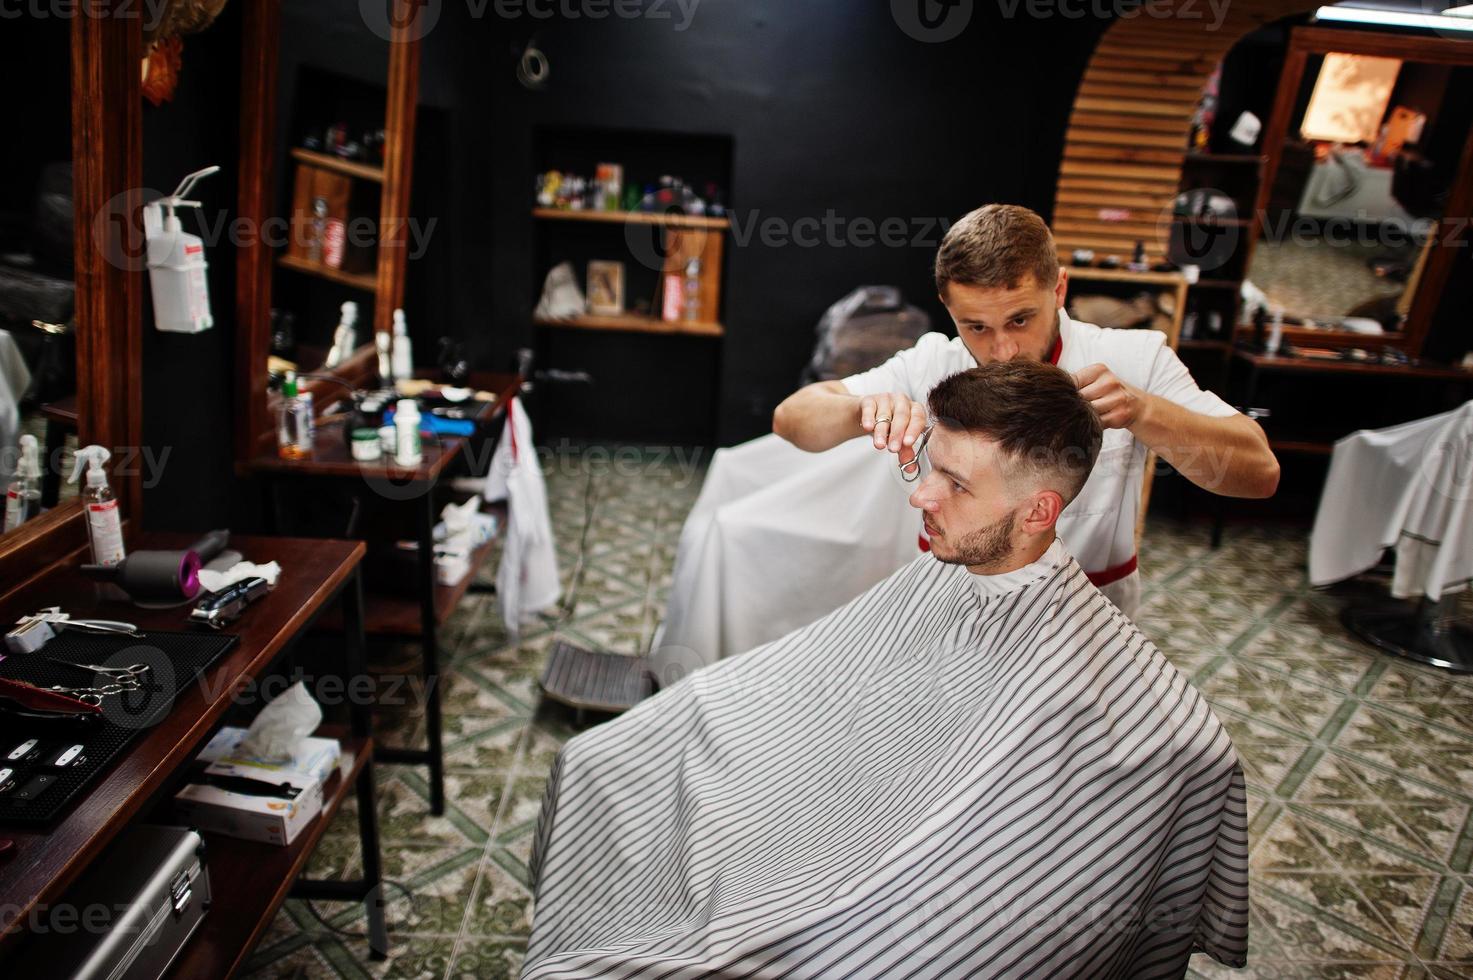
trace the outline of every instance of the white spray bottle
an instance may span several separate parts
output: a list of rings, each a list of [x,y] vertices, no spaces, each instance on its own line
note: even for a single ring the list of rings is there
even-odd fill
[[[3,528],[5,532],[10,532],[40,512],[40,471],[38,459],[38,443],[34,435],[24,434],[19,439],[20,454],[15,477],[7,489]]]
[[[118,501],[108,483],[104,466],[112,453],[100,445],[90,445],[76,452],[74,469],[69,482],[77,482],[84,464],[88,466],[82,500],[86,515],[93,565],[114,565],[124,560],[125,552]]]
[[[156,325],[160,331],[196,333],[213,327],[206,274],[207,266],[203,241],[199,236],[185,233],[176,212],[177,207],[202,207],[201,202],[184,199],[199,180],[220,171],[217,165],[186,175],[173,194],[146,205],[143,209],[147,256]]]
[[[393,316],[393,374],[396,380],[407,380],[413,378],[413,360],[411,342],[407,334],[407,326],[403,309],[395,309]]]

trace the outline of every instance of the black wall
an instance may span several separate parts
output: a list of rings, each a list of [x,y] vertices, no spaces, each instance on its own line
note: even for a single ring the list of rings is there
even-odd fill
[[[931,312],[938,326],[950,324],[935,299],[929,271],[940,223],[987,201],[1012,201],[1049,211],[1066,123],[1077,81],[1104,23],[1066,18],[1003,20],[997,5],[977,4],[966,32],[948,43],[921,43],[899,29],[888,4],[821,0],[702,0],[684,32],[668,19],[555,20],[472,18],[462,2],[445,1],[436,33],[450,34],[455,101],[451,119],[455,208],[442,222],[452,260],[441,272],[453,274],[454,327],[470,339],[479,361],[499,368],[516,347],[535,343],[529,319],[544,269],[536,268],[530,207],[534,126],[549,125],[724,134],[734,141],[732,200],[739,220],[824,218],[831,210],[847,229],[857,219],[903,218],[916,244],[902,247],[805,247],[728,242],[724,338],[720,343],[715,392],[691,390],[710,385],[701,341],[559,332],[543,363],[594,372],[597,396],[626,430],[603,434],[635,439],[670,435],[668,428],[639,432],[635,420],[707,415],[706,398],[715,404],[707,435],[726,445],[768,431],[772,407],[792,390],[814,344],[812,329],[825,307],[859,285],[891,282]],[[527,91],[514,78],[515,59],[532,36],[551,61],[551,79],[544,92]],[[544,387],[544,400],[572,397]],[[690,366],[698,378],[673,380]]]
[[[147,200],[170,193],[185,174],[218,163],[223,171],[198,183],[192,196],[204,204],[198,215],[180,211],[184,229],[205,237],[214,328],[196,335],[159,332],[154,326],[152,301],[145,281],[142,348],[142,389],[144,442],[151,459],[163,465],[145,465],[144,523],[150,528],[189,529],[228,525],[238,485],[233,474],[235,393],[234,322],[236,254],[227,236],[218,237],[210,230],[235,217],[239,139],[240,3],[231,3],[208,31],[185,39],[180,81],[173,100],[158,107],[145,103],[143,114],[143,177]]]
[[[533,129],[546,125],[726,134],[734,141],[734,205],[742,220],[822,218],[831,210],[846,229],[857,219],[903,218],[917,244],[900,247],[769,247],[758,240],[730,248],[716,390],[684,376],[690,342],[620,335],[577,337],[553,351],[555,366],[593,370],[601,400],[681,416],[712,400],[716,440],[729,444],[767,431],[773,406],[793,389],[812,348],[812,326],[829,304],[859,284],[894,283],[946,325],[928,276],[941,221],[989,200],[1017,201],[1048,213],[1072,94],[1104,22],[1062,18],[1003,20],[998,6],[977,4],[966,31],[946,43],[920,43],[899,29],[886,4],[834,0],[700,0],[685,31],[675,4],[661,4],[674,18],[582,20],[497,17],[495,4],[444,0],[425,44],[421,86],[429,123],[423,138],[441,144],[439,155],[418,148],[415,211],[437,222],[425,257],[411,266],[408,312],[420,362],[432,357],[434,338],[460,336],[480,367],[505,368],[516,348],[536,342],[529,315],[541,277],[533,262],[530,205]],[[146,313],[143,380],[146,442],[172,451],[161,481],[146,492],[148,525],[194,527],[250,519],[256,491],[232,475],[234,256],[226,244],[210,253],[215,330],[193,338],[159,334]],[[200,188],[209,210],[233,210],[239,73],[239,1],[208,32],[185,41],[183,75],[174,103],[145,112],[145,172],[147,185],[165,191],[187,170],[219,161],[227,170]],[[356,0],[289,4],[299,23],[288,43],[294,61],[307,41],[369,81],[388,51],[361,23]],[[513,73],[521,48],[533,37],[551,61],[552,78],[544,92],[523,89]]]

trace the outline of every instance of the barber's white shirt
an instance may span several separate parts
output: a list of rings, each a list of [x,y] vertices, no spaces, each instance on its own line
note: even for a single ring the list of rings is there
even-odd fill
[[[1058,533],[1084,569],[1093,577],[1122,568],[1135,557],[1135,532],[1147,448],[1126,429],[1106,429],[1097,463],[1079,495],[1066,508],[1058,520]],[[1215,394],[1200,389],[1161,331],[1146,329],[1111,329],[1072,320],[1060,310],[1061,349],[1057,366],[1073,374],[1092,364],[1103,363],[1122,381],[1203,415],[1223,418],[1236,412]],[[922,402],[936,384],[952,375],[977,365],[960,338],[932,332],[880,366],[842,380],[849,393],[860,395],[899,392]],[[1120,581],[1130,580],[1128,593],[1139,594],[1134,572]]]

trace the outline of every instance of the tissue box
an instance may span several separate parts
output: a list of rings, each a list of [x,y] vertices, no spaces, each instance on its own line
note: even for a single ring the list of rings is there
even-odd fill
[[[286,770],[312,776],[320,782],[326,782],[337,767],[341,754],[341,744],[333,738],[307,737],[300,742],[289,761],[283,762],[265,760],[242,754],[236,750],[248,732],[245,728],[226,726],[221,729],[199,754],[198,758],[209,763],[207,771],[226,775],[261,776],[274,780],[274,774]]]
[[[274,782],[287,782],[302,790],[294,800],[237,793],[213,785],[187,784],[175,796],[176,809],[180,819],[200,829],[232,837],[286,846],[321,812],[323,805],[322,782],[312,775],[282,769],[268,777]]]
[[[470,573],[470,563],[467,555],[457,553],[437,555],[435,559],[435,567],[437,584],[447,587],[457,586]]]

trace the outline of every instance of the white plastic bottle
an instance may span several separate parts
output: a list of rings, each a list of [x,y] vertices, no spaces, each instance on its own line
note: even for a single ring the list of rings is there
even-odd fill
[[[340,321],[334,332],[334,342],[325,360],[324,367],[331,369],[348,360],[356,349],[357,345],[355,328],[358,316],[358,304],[353,301],[345,301],[340,308]]]
[[[393,340],[392,363],[393,376],[397,380],[407,380],[413,378],[413,361],[411,341],[407,334],[407,326],[403,309],[395,309],[393,316]]]
[[[208,267],[203,240],[198,236],[184,232],[176,212],[178,207],[199,207],[201,203],[184,199],[198,180],[220,170],[215,166],[187,175],[173,194],[144,206],[144,220],[147,264],[149,269],[156,327],[164,332],[198,333],[213,326],[206,272]]]
[[[124,546],[118,502],[108,483],[104,466],[111,454],[106,448],[98,445],[90,445],[76,452],[74,470],[69,482],[76,482],[85,463],[88,467],[82,500],[86,515],[93,565],[114,565],[122,561],[126,554]]]
[[[390,334],[375,332],[375,339],[378,367],[378,375],[382,386],[392,386],[395,380],[395,376],[392,363],[391,346],[392,338]]]
[[[1279,352],[1282,342],[1284,319],[1284,311],[1280,308],[1275,308],[1270,333],[1265,345],[1265,353],[1272,356]]]
[[[24,434],[19,439],[20,453],[15,477],[7,489],[3,528],[5,532],[11,531],[40,513],[40,471],[38,459],[38,444],[34,435]]]
[[[422,451],[419,427],[421,418],[416,402],[412,399],[402,399],[397,402],[394,420],[396,439],[395,463],[403,467],[417,466],[422,460]]]
[[[701,261],[697,258],[693,258],[686,264],[683,286],[683,318],[688,322],[698,321],[702,318],[701,299]]]

